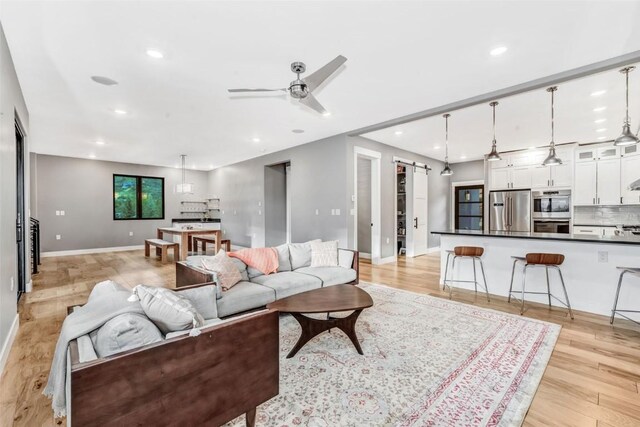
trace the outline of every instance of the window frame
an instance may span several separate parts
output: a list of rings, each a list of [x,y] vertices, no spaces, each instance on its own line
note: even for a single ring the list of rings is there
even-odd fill
[[[114,173],[112,177],[112,206],[113,220],[116,221],[143,220],[165,220],[165,178],[161,177],[151,176]],[[116,190],[115,186],[116,184],[116,177],[135,178],[136,180],[136,206],[137,216],[134,218],[117,218],[116,213],[116,202],[115,198]],[[142,217],[142,179],[157,179],[161,181],[162,195],[162,213],[161,217],[147,218]]]

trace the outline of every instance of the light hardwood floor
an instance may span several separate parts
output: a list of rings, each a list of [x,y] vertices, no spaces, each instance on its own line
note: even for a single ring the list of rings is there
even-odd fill
[[[549,309],[545,306],[529,304],[525,316],[562,324],[563,328],[551,359],[525,421],[526,426],[558,425],[575,426],[640,426],[640,327],[627,321],[619,321],[611,328],[606,317],[577,312],[572,322],[564,309]],[[159,261],[144,258],[142,251],[133,251],[42,259],[41,274],[34,276],[34,290],[20,301],[20,328],[0,383],[0,426],[55,426],[48,399],[40,393],[45,383],[59,329],[68,305],[83,303],[94,284],[102,280],[111,279],[130,287],[142,283],[173,287],[175,280],[174,264],[162,265]],[[361,280],[377,283],[440,297],[447,297],[439,288],[439,255],[433,254],[413,259],[402,259],[396,264],[373,266],[364,260],[361,265]],[[495,297],[488,304],[481,294],[465,291],[454,291],[454,300],[516,314],[518,310],[517,304],[508,304],[505,298]]]

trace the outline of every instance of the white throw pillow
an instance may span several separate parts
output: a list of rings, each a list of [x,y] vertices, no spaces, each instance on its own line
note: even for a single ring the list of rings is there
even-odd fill
[[[134,313],[125,313],[117,316],[108,321],[100,328],[90,333],[90,337],[92,341],[98,357],[104,357],[157,342],[162,341],[163,337],[161,333],[154,323],[142,314]]]
[[[289,252],[291,264],[291,269],[296,270],[300,268],[310,266],[311,262],[311,243],[316,242],[321,242],[320,238],[304,243],[297,243],[289,244]]]
[[[232,259],[228,257],[225,251],[221,250],[213,257],[201,259],[203,268],[216,274],[217,280],[223,291],[226,291],[242,280],[242,276],[236,264]]]
[[[184,296],[169,289],[142,285],[138,285],[133,290],[132,300],[138,299],[145,313],[165,335],[170,332],[200,327],[204,324],[204,320],[201,314],[198,313],[190,300]]]
[[[329,267],[338,266],[338,241],[329,241],[325,242],[311,242],[311,267]]]

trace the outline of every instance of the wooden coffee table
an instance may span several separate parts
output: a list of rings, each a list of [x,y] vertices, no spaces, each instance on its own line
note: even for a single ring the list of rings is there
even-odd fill
[[[301,336],[286,358],[291,358],[310,340],[321,333],[334,328],[340,329],[349,337],[359,354],[363,354],[355,332],[356,321],[362,310],[373,305],[373,301],[370,295],[359,287],[352,285],[335,285],[305,292],[281,299],[267,305],[268,309],[276,310],[283,313],[289,313],[298,321],[302,329]],[[302,313],[327,313],[347,311],[355,311],[345,318],[336,318],[329,316],[325,319],[314,319],[303,315]]]

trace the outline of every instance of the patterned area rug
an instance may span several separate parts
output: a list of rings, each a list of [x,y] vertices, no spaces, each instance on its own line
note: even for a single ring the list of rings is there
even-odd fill
[[[291,359],[284,358],[298,339],[301,327],[289,314],[281,316],[281,366],[280,395],[258,407],[257,422],[259,426],[461,426],[517,426],[521,424],[542,376],[560,331],[560,326],[447,300],[371,284],[361,284],[363,288],[374,298],[374,307],[363,311],[357,323],[357,331],[365,356],[359,355],[347,337],[339,329],[322,334],[308,343]],[[244,427],[244,417],[240,417],[227,425]]]

